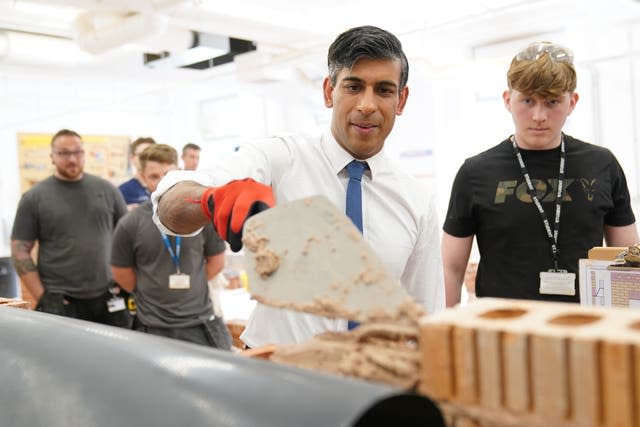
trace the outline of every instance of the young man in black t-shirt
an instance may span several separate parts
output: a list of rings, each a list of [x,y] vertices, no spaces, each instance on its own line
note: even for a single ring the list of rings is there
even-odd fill
[[[455,178],[445,221],[442,247],[447,303],[451,307],[460,301],[460,292],[474,236],[477,240],[480,258],[476,280],[476,296],[485,296],[579,302],[577,279],[579,258],[584,258],[591,247],[601,245],[603,237],[609,246],[629,246],[639,241],[625,176],[614,155],[607,149],[581,141],[562,133],[562,127],[578,101],[573,57],[569,49],[547,42],[538,42],[530,45],[514,57],[507,75],[509,88],[503,95],[505,106],[512,115],[515,126],[514,134],[496,146],[465,161]]]

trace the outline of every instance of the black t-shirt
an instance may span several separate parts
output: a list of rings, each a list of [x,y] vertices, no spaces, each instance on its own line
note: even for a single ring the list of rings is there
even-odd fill
[[[443,230],[452,236],[461,237],[476,235],[480,256],[480,260],[476,279],[476,295],[481,296],[568,301],[580,301],[577,287],[578,259],[586,258],[589,248],[602,245],[604,225],[623,226],[635,223],[625,176],[615,157],[608,149],[583,142],[565,134],[566,157],[564,187],[558,241],[559,245],[560,268],[576,273],[576,296],[543,295],[539,294],[539,273],[553,267],[550,243],[539,213],[532,201],[509,139],[486,151],[466,160],[456,175]],[[560,147],[550,150],[520,150],[541,202],[552,227],[555,217],[555,200],[559,173]]]

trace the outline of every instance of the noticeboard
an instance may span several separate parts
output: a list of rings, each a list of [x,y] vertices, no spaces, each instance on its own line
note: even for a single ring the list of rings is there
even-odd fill
[[[129,136],[83,135],[84,148],[86,153],[85,158],[85,171],[108,180],[116,185],[129,178],[128,151],[130,140]],[[38,182],[53,174],[54,167],[51,161],[51,139],[54,134],[32,133],[18,133],[17,137],[18,143],[18,153],[21,194]]]

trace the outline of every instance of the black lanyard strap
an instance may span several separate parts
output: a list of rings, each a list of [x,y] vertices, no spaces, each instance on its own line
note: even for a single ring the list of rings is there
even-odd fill
[[[560,223],[562,197],[563,195],[563,185],[565,169],[565,148],[564,137],[561,135],[560,154],[560,163],[556,197],[555,202],[555,216],[553,228],[552,230],[547,216],[537,196],[528,171],[523,160],[521,152],[518,147],[515,140],[515,136],[511,136],[511,140],[514,152],[516,156],[527,186],[529,194],[541,217],[550,243],[554,266],[554,270],[559,270],[559,260],[558,235]]]

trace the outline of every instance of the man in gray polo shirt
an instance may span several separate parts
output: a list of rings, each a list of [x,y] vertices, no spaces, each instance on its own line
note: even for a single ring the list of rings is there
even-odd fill
[[[127,211],[123,197],[111,183],[97,176],[84,172],[85,152],[83,140],[77,132],[64,128],[55,134],[51,141],[51,160],[55,167],[54,174],[40,182],[24,194],[17,209],[11,237],[12,259],[16,270],[22,282],[37,302],[37,311],[116,326],[129,327],[131,320],[124,301],[117,288],[113,287],[109,267],[109,254],[113,229],[118,221]],[[30,253],[38,241],[37,263]]]
[[[146,202],[123,217],[116,228],[113,240],[111,266],[114,278],[122,288],[135,294],[137,309],[133,328],[140,331],[224,349],[230,349],[231,341],[230,336],[221,318],[214,315],[207,282],[223,269],[225,244],[210,224],[200,235],[181,238],[162,234],[152,221],[152,206],[150,202]],[[146,148],[140,156],[142,175],[150,190],[154,191],[160,179],[170,170],[177,169],[178,155],[172,147],[162,144],[155,144]]]

